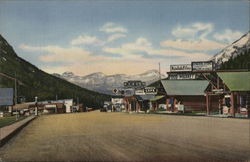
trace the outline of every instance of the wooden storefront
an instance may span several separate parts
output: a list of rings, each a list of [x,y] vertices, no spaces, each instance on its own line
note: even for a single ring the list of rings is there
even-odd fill
[[[178,108],[179,105],[183,105],[185,110],[185,112],[206,112],[207,104],[206,91],[210,83],[206,80],[162,80],[162,83],[167,94],[166,102],[167,110],[167,111],[176,112],[180,111]],[[214,110],[218,108],[218,103],[219,105],[217,98],[219,96],[211,96],[209,97],[210,101],[209,101],[211,106]]]

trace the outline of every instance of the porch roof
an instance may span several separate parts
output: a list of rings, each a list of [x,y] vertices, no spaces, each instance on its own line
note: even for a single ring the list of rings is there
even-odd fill
[[[231,91],[250,91],[250,73],[249,71],[247,72],[217,72],[218,76],[220,77],[230,90]]]
[[[185,96],[190,95],[195,96],[200,95],[204,95],[204,91],[205,91],[209,84],[210,83],[206,80],[162,80],[162,84],[168,96],[169,95],[180,95],[178,96],[187,95]]]

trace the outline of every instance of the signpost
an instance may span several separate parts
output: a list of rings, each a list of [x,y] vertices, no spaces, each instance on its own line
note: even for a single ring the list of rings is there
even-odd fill
[[[143,89],[138,89],[140,90],[135,90],[135,94],[138,95],[145,95],[145,93]]]
[[[115,88],[114,90],[113,88],[113,93],[116,94],[118,94],[119,90]]]
[[[176,72],[179,71],[177,72],[184,71],[191,71],[192,69],[191,68],[191,64],[181,64],[177,65],[170,65],[170,71],[172,72]]]
[[[192,71],[213,71],[214,67],[214,66],[212,61],[200,61],[198,62],[193,62],[191,63],[192,69]]]

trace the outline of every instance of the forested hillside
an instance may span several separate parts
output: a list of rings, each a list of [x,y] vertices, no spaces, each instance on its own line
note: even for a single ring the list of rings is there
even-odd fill
[[[18,97],[23,96],[26,98],[26,101],[34,101],[34,97],[38,95],[38,100],[53,100],[57,97],[59,99],[63,99],[72,98],[76,101],[77,98],[79,98],[79,102],[84,104],[85,106],[89,106],[97,108],[101,106],[105,100],[109,100],[111,96],[95,92],[82,88],[67,81],[56,77],[45,72],[39,69],[35,66],[21,58],[17,56],[17,55],[13,49],[4,38],[0,34],[0,87],[14,87],[14,81],[15,75],[18,82],[17,87]]]

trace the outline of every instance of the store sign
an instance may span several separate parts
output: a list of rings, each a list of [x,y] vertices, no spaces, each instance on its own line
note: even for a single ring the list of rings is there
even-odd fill
[[[13,88],[0,88],[0,106],[9,106],[13,105]]]
[[[178,65],[170,65],[170,70],[171,72],[180,71],[191,71],[191,65],[189,64],[182,64]]]
[[[123,98],[112,98],[111,101],[111,103],[115,105],[116,104],[122,104],[123,102]]]
[[[141,88],[145,87],[146,83],[141,81],[126,81],[128,82],[124,82],[124,88],[133,88],[138,89],[136,88]]]
[[[138,95],[145,95],[145,93],[143,89],[138,89],[140,90],[135,90],[135,94]]]
[[[214,67],[213,66],[213,62],[211,61],[202,61],[198,62],[192,62],[191,67],[192,65],[192,71],[212,71]]]
[[[189,79],[187,80],[196,79],[196,74],[192,73],[172,73],[170,74],[169,75],[169,79],[172,80],[182,80]]]
[[[154,87],[147,87],[145,88],[144,89],[144,93],[147,94],[157,94],[157,89]]]

